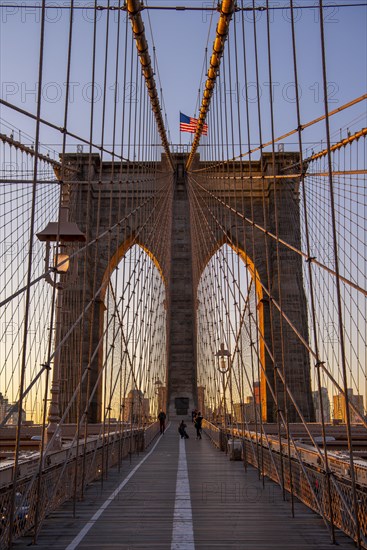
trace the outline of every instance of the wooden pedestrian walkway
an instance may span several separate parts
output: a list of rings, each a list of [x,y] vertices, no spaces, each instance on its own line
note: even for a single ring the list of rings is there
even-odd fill
[[[230,461],[226,455],[215,448],[204,434],[202,440],[196,440],[193,426],[189,424],[188,431],[190,439],[181,441],[177,432],[177,424],[172,422],[165,434],[154,441],[147,451],[124,461],[120,472],[115,469],[111,470],[102,487],[100,481],[95,482],[87,489],[84,501],[77,503],[76,518],[72,515],[73,505],[69,502],[45,520],[37,542],[37,549],[64,549],[185,550],[203,550],[220,549],[243,550],[332,550],[329,535],[322,519],[299,502],[295,503],[295,518],[291,517],[290,503],[283,501],[280,487],[266,478],[264,488],[256,470],[250,467],[245,471],[242,463]],[[337,532],[338,549],[355,549],[354,543],[341,532]],[[28,550],[31,538],[24,537],[14,542],[15,549]]]

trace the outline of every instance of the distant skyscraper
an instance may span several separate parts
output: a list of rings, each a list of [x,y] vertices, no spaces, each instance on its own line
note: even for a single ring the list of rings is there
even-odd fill
[[[8,399],[3,396],[1,392],[0,395],[0,422],[4,419],[8,410],[9,405],[8,403]]]
[[[331,421],[330,408],[330,401],[328,393],[327,388],[323,387],[321,389],[321,395],[323,410],[324,418],[324,422],[328,423]],[[319,392],[318,390],[312,392],[313,401],[314,405],[316,422],[322,422]]]
[[[233,403],[233,407],[234,419],[235,422],[239,422],[239,423],[243,422],[244,408],[244,403],[240,402],[236,403]]]
[[[0,393],[0,422],[4,420],[5,416],[7,415],[12,405],[7,398]],[[7,425],[14,425],[18,424],[18,407],[9,417],[7,421]],[[26,412],[22,408],[21,418],[21,422],[23,425],[26,421]]]
[[[260,382],[256,381],[255,380],[253,387],[254,392],[254,396],[256,404],[260,404]]]
[[[241,402],[232,404],[236,422],[248,422],[253,423],[256,419],[256,409],[259,415],[259,403],[254,404],[254,400],[253,396],[247,396],[245,404]]]
[[[149,399],[144,397],[144,393],[140,390],[130,390],[127,397],[123,399],[123,418],[125,422],[131,422],[134,424],[139,424],[142,422],[146,421],[149,416]]]
[[[341,392],[340,394],[333,396],[334,412],[334,419],[341,420],[346,423],[346,407],[344,395]],[[349,400],[362,415],[364,414],[363,395],[353,395],[353,389],[347,388],[348,396]],[[350,407],[350,418],[352,423],[359,423],[361,422],[359,417]]]

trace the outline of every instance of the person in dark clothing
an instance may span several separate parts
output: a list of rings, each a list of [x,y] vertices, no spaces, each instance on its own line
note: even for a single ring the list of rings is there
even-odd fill
[[[183,438],[188,439],[189,437],[186,431],[186,423],[185,425],[184,420],[182,420],[179,426],[178,431],[181,437],[181,439]]]
[[[163,434],[164,434],[165,430],[165,425],[166,415],[162,409],[158,415],[158,419],[160,423],[160,433]]]
[[[201,416],[201,412],[197,412],[199,413],[196,415],[194,427],[195,427],[197,435],[197,439],[201,439],[202,423],[203,417]]]

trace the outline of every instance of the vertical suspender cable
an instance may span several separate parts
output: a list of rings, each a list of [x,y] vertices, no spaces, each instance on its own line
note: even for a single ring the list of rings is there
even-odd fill
[[[312,327],[316,356],[317,379],[320,404],[322,431],[325,466],[327,489],[329,505],[329,514],[331,526],[331,537],[332,543],[335,543],[335,534],[333,514],[333,505],[331,491],[330,475],[328,453],[326,442],[326,433],[323,401],[321,391],[321,380],[318,337],[315,304],[312,264],[308,260],[307,265],[310,289],[310,300],[312,323]],[[300,162],[300,168],[302,175],[300,179],[300,183],[302,191],[305,225],[305,233],[307,250],[307,254],[310,259],[311,253],[309,227],[309,222],[307,210],[307,202],[305,183],[305,178],[303,172],[303,146],[301,126],[300,100],[299,96],[296,46],[294,9],[293,0],[290,0],[291,16],[292,42],[295,87],[298,135]]]
[[[19,388],[18,419],[16,431],[16,439],[14,455],[13,484],[10,502],[9,513],[10,518],[9,525],[8,544],[11,549],[14,519],[16,487],[19,458],[22,420],[23,396],[25,381],[27,350],[28,326],[30,311],[31,287],[33,252],[33,244],[35,224],[37,183],[38,177],[38,159],[42,94],[43,65],[44,55],[45,15],[45,0],[42,3],[40,40],[39,55],[37,108],[35,140],[35,151],[33,172],[32,193],[32,200],[30,226],[28,259],[27,274],[27,281],[25,301],[23,344],[22,351],[20,384]]]
[[[327,148],[328,175],[329,183],[333,242],[334,262],[337,303],[339,330],[339,336],[344,395],[345,402],[346,424],[348,446],[350,465],[350,471],[352,490],[356,527],[356,541],[359,549],[361,546],[360,523],[358,513],[359,508],[357,495],[352,442],[351,423],[349,404],[346,361],[345,352],[344,332],[342,306],[339,267],[339,257],[337,235],[335,205],[334,197],[333,174],[333,170],[331,154],[331,144],[328,105],[328,88],[326,68],[326,58],[324,28],[323,0],[319,0],[320,28],[323,82],[325,121]]]
[[[41,502],[40,496],[41,492],[41,483],[42,481],[45,439],[46,435],[45,428],[47,400],[49,371],[49,367],[47,372],[43,418],[43,427],[40,451],[40,457],[38,478],[36,506],[34,526],[34,533],[33,544],[37,544],[37,540],[39,525],[39,513]],[[70,84],[71,60],[73,28],[74,0],[71,0],[70,7],[69,25],[68,34],[68,49],[66,75],[66,93],[64,107],[64,116],[63,127],[67,129],[68,123],[68,115]],[[54,283],[53,289],[51,311],[50,330],[48,348],[48,354],[46,364],[50,366],[51,347],[53,331],[54,309],[54,303],[56,299],[56,292],[60,292]],[[65,184],[64,180],[65,176],[65,165],[63,161],[61,168],[60,195],[58,222],[58,227],[60,223],[60,210],[62,205],[63,187]],[[66,151],[66,142],[67,136],[64,132],[62,143],[62,158],[64,158]],[[61,315],[61,308],[57,314]]]
[[[130,19],[138,53],[143,70],[143,73],[150,98],[152,109],[154,113],[158,130],[162,143],[164,149],[171,167],[173,171],[173,163],[170,151],[164,123],[162,116],[160,103],[153,72],[144,26],[140,13],[142,6],[139,0],[127,0],[126,4]]]
[[[222,55],[223,55],[225,42],[228,35],[230,21],[235,10],[235,0],[223,0],[220,9],[220,15],[216,30],[216,37],[213,44],[213,50],[207,75],[208,75],[205,86],[196,130],[193,141],[191,150],[186,165],[186,169],[189,170],[194,158],[195,153],[199,145],[211,99],[212,97],[219,69]]]
[[[275,176],[275,144],[274,117],[273,100],[272,77],[271,43],[270,34],[269,0],[266,0],[267,12],[266,22],[267,34],[268,68],[269,84],[270,122],[272,145],[271,151],[272,159],[273,190],[274,198],[274,213],[276,246],[276,262],[279,309],[280,346],[283,377],[283,402],[277,404],[278,410],[282,405],[284,410],[287,439],[289,466],[289,479],[291,498],[291,505],[292,515],[294,518],[294,504],[293,487],[292,466],[290,448],[290,438],[287,394],[287,375],[284,357],[285,352],[284,347],[283,312],[282,301],[281,268],[279,248],[279,231],[278,208],[278,201],[277,196],[278,192],[278,185]],[[276,363],[276,357],[274,357],[275,361],[274,367],[274,374],[275,378],[279,375],[279,367]],[[276,378],[274,382],[276,389],[277,387]],[[279,441],[281,436],[279,432]]]

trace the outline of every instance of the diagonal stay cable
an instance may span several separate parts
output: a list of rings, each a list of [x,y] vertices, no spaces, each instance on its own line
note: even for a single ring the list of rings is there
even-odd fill
[[[315,257],[311,257],[306,253],[281,239],[263,227],[240,212],[213,193],[206,188],[196,180],[194,180],[197,186],[199,187],[223,206],[255,228],[259,230],[271,238],[280,241],[278,242],[304,258],[306,262],[311,262],[336,277],[336,272],[324,264],[318,261]],[[342,282],[352,287],[356,290],[367,296],[367,290],[339,274],[339,277]]]

